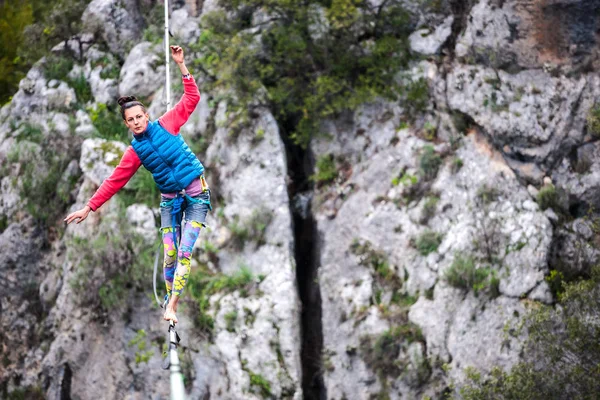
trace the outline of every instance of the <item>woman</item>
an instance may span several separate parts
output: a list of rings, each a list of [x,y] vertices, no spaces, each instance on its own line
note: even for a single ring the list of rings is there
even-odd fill
[[[150,171],[161,193],[161,226],[164,248],[164,276],[166,284],[168,302],[164,316],[165,320],[177,322],[176,312],[178,303],[189,276],[192,251],[200,230],[204,224],[208,210],[212,209],[210,203],[210,193],[203,175],[204,167],[189,148],[179,133],[181,126],[185,124],[200,100],[200,94],[194,79],[185,66],[183,51],[180,46],[171,46],[172,57],[179,67],[182,74],[184,95],[177,105],[156,121],[151,121],[144,105],[132,96],[118,98],[122,119],[133,135],[133,139],[113,173],[101,185],[85,207],[68,215],[64,220],[68,224],[76,220],[78,224],[86,219],[90,211],[95,211],[121,189],[131,178],[142,164]]]

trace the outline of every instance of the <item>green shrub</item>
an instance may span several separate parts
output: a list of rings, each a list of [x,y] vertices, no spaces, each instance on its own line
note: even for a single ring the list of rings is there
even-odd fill
[[[273,212],[264,208],[253,211],[253,212],[249,219],[241,223],[237,217],[228,225],[228,227],[232,235],[232,242],[237,250],[241,250],[249,239],[253,240],[257,247],[265,244],[264,236],[267,227],[271,222],[273,218]]]
[[[103,56],[103,57],[95,61],[92,68],[99,66],[103,67],[100,73],[100,79],[111,79],[118,80],[120,75],[120,68],[118,64],[112,59],[108,56]]]
[[[496,275],[495,271],[488,267],[477,267],[475,259],[471,256],[463,256],[457,253],[450,267],[445,271],[444,278],[450,285],[467,291],[472,290],[476,293],[482,290],[489,288],[492,295],[497,296],[498,292],[499,280]]]
[[[202,332],[212,337],[214,326],[214,320],[208,313],[210,306],[210,297],[217,293],[230,293],[235,291],[239,291],[240,295],[244,297],[249,295],[249,290],[255,285],[257,285],[264,280],[264,276],[254,276],[248,267],[242,266],[239,271],[232,275],[216,274],[204,267],[202,267],[191,273],[186,288],[190,296],[196,304],[196,307],[191,308],[196,327]]]
[[[44,139],[44,135],[40,127],[29,123],[25,122],[17,128],[19,132],[15,138],[18,143],[25,140],[34,143],[38,144],[42,144]]]
[[[43,71],[44,75],[47,80],[57,80],[66,81],[69,73],[73,68],[74,64],[74,61],[72,57],[52,54],[47,56],[43,65]]]
[[[141,290],[147,283],[147,278],[153,264],[154,252],[154,246],[146,244],[145,239],[141,238],[129,225],[117,222],[127,219],[124,214],[125,210],[121,209],[119,215],[101,224],[93,239],[83,239],[75,237],[68,245],[68,257],[76,267],[76,272],[70,283],[75,295],[75,301],[79,304],[98,311],[98,316],[105,316],[116,310],[123,310],[126,304],[124,300],[129,293]],[[102,269],[98,271],[98,265],[104,265]]]
[[[419,165],[421,173],[426,180],[431,180],[435,178],[437,174],[438,170],[442,163],[442,160],[439,154],[436,153],[432,145],[427,145],[422,148],[419,161]]]
[[[74,176],[69,179],[62,179],[70,160],[64,154],[56,153],[56,149],[49,143],[49,137],[40,138],[36,130],[32,130],[29,137],[35,140],[41,140],[40,146],[33,145],[27,141],[23,141],[17,144],[14,152],[9,161],[20,163],[20,193],[23,199],[27,199],[25,207],[29,214],[33,216],[37,223],[45,227],[53,225],[59,217],[63,215],[70,201],[70,194],[77,182],[78,176]]]
[[[368,241],[362,243],[355,239],[350,246],[350,252],[360,257],[360,264],[366,266],[370,267],[375,271],[376,275],[385,281],[389,281],[391,282],[398,279],[386,256],[383,252],[373,249],[372,244]]]
[[[92,123],[98,132],[98,136],[105,139],[121,141],[125,143],[130,143],[130,137],[129,132],[121,116],[116,109],[109,108],[106,104],[101,103],[94,108],[89,108],[88,111]]]
[[[443,236],[435,231],[427,230],[422,233],[418,237],[415,242],[415,248],[419,251],[421,255],[426,256],[431,253],[437,250],[438,246],[441,244]]]
[[[133,204],[142,203],[147,205],[152,208],[156,207],[160,200],[160,193],[152,175],[149,171],[144,168],[140,168],[132,178],[127,188],[122,189],[118,194],[118,198],[122,203],[123,207],[127,207]],[[121,160],[116,158],[115,162],[117,163]]]
[[[316,166],[317,172],[309,178],[313,181],[319,186],[321,186],[332,182],[338,176],[338,172],[333,155],[331,154],[319,156]]]
[[[462,168],[464,163],[463,162],[461,158],[455,157],[452,161],[451,167],[451,171],[454,173],[456,173]]]
[[[556,209],[560,209],[558,198],[558,194],[556,189],[554,185],[549,184],[542,187],[539,191],[537,195],[537,201],[541,209],[545,210],[549,208]]]
[[[85,104],[93,100],[93,95],[88,81],[84,75],[80,74],[75,78],[68,78],[67,81],[68,85],[73,88],[76,94],[77,99],[80,104]]]
[[[135,337],[129,341],[128,346],[130,347],[134,347],[136,351],[135,354],[135,362],[137,366],[141,363],[147,363],[154,354],[154,352],[152,349],[148,349],[147,335],[144,329],[139,329],[136,333]]]
[[[562,286],[563,294],[559,298],[559,307],[534,304],[526,317],[524,326],[529,334],[528,338],[522,351],[522,360],[509,371],[503,371],[496,367],[488,377],[472,369],[467,370],[467,380],[452,398],[458,400],[483,400],[492,399],[501,400],[524,399],[536,400],[555,399],[584,399],[595,398],[595,393],[600,393],[600,371],[597,366],[600,355],[598,320],[600,316],[600,267],[593,267],[590,279],[566,283]]]
[[[407,364],[407,360],[403,360],[399,359],[400,352],[407,349],[408,345],[414,342],[423,342],[424,340],[422,333],[419,327],[409,322],[405,324],[396,326],[390,329],[385,331],[379,336],[363,336],[360,340],[360,353],[366,364],[382,378],[387,377],[396,377],[402,373]]]
[[[560,299],[560,298],[564,292],[564,288],[566,281],[564,275],[561,271],[555,270],[551,270],[549,275],[545,277],[546,282],[548,282],[550,289],[556,298]]]
[[[234,310],[225,314],[224,317],[226,324],[226,330],[230,332],[235,332],[235,325],[237,320],[238,314],[236,310]]]
[[[589,111],[587,117],[587,127],[588,131],[591,135],[596,137],[600,136],[600,104],[595,104]]]
[[[224,10],[203,15],[202,34],[193,48],[202,56],[193,62],[208,75],[207,84],[233,90],[235,94],[228,103],[237,120],[233,124],[246,123],[255,108],[265,104],[270,105],[285,135],[299,145],[306,147],[313,136],[320,134],[320,122],[379,97],[395,100],[403,90],[395,76],[410,60],[408,37],[412,30],[409,14],[398,1],[386,2],[379,7],[371,7],[368,3],[345,0],[330,2],[264,2],[253,0],[242,0],[224,4]],[[316,18],[314,14],[315,4],[324,8],[324,14],[329,30],[325,35],[311,35]],[[255,27],[262,31],[258,39],[249,16],[258,10],[276,17]],[[423,82],[410,97],[418,103],[423,95]]]
[[[421,77],[416,81],[410,83],[406,89],[406,100],[407,116],[413,122],[416,116],[422,113],[426,110],[429,103],[429,87],[426,79]]]
[[[435,214],[438,203],[440,199],[436,196],[429,196],[423,206],[419,222],[422,224],[426,224]]]
[[[256,374],[249,370],[246,371],[249,373],[250,379],[250,384],[251,388],[254,387],[258,388],[259,392],[263,398],[271,398],[272,396],[270,383],[260,374]]]
[[[497,200],[501,193],[494,187],[483,184],[478,190],[476,195],[478,200],[480,200],[482,204],[486,205],[491,203]]]

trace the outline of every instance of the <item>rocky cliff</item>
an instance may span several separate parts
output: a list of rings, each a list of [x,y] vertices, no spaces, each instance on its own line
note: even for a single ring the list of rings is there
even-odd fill
[[[214,207],[194,251],[193,275],[180,313],[181,355],[190,399],[304,399],[441,398],[464,380],[465,368],[473,367],[485,373],[497,366],[507,370],[520,360],[526,333],[517,329],[531,304],[555,302],[547,277],[552,270],[573,277],[585,275],[598,260],[596,216],[599,166],[597,134],[588,118],[600,95],[600,80],[594,72],[600,61],[597,42],[600,2],[556,0],[406,1],[415,31],[409,37],[413,60],[399,78],[424,85],[424,105],[415,109],[413,97],[376,101],[323,123],[328,135],[314,137],[307,149],[299,149],[286,138],[271,110],[261,108],[242,128],[232,129],[232,112],[223,93],[204,93],[201,74],[196,73],[203,99],[182,133],[206,166]],[[151,118],[164,112],[162,50],[137,1],[93,0],[83,16],[85,33],[58,47],[29,71],[11,102],[0,110],[0,308],[1,340],[0,393],[7,398],[90,399],[169,398],[168,376],[160,367],[167,329],[151,293],[152,267],[157,240],[157,199],[143,174],[80,225],[64,227],[60,221],[68,211],[80,208],[110,173],[126,148],[110,105],[118,95],[134,93],[148,101]],[[172,17],[174,39],[186,47],[198,40],[202,15],[220,8],[216,1],[175,3]],[[80,63],[65,65],[58,56],[79,51]],[[328,167],[331,172],[327,179],[314,178]]]

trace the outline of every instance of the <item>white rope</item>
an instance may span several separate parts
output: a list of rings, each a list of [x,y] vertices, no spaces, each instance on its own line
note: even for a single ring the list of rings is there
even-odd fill
[[[182,372],[177,352],[178,340],[173,321],[170,321],[169,332],[169,359],[171,400],[185,400],[185,391]],[[170,59],[169,36],[169,4],[168,0],[164,0],[165,10],[165,15],[164,19],[165,23],[165,75],[166,79],[165,83],[166,103],[167,112],[171,108],[170,87]]]
[[[165,44],[165,68],[166,80],[165,84],[166,100],[166,105],[167,111],[171,109],[170,88],[170,63],[169,32],[169,4],[168,0],[164,0],[165,10],[165,16],[164,14],[165,26],[164,38]]]

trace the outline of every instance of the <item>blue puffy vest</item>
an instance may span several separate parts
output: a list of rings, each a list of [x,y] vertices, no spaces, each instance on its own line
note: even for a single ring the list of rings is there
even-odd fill
[[[145,168],[151,172],[159,189],[163,193],[176,192],[185,188],[195,179],[200,177],[204,171],[204,167],[185,142],[181,134],[175,136],[167,131],[156,121],[151,121],[143,134],[135,135],[131,142],[132,146]]]

